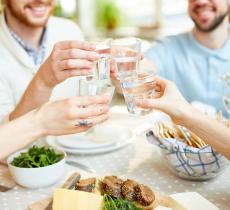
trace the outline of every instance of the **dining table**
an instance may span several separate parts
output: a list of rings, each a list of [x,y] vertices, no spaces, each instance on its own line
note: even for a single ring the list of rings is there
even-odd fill
[[[29,189],[16,185],[12,189],[5,192],[0,192],[0,210],[26,210],[30,204],[35,202],[52,196],[53,191],[56,187],[60,186],[71,173],[76,171],[80,173],[83,178],[98,176],[97,177],[109,175],[116,175],[120,177],[132,179],[149,186],[154,191],[167,195],[183,192],[198,192],[222,210],[230,210],[230,167],[227,167],[222,174],[215,178],[204,181],[194,181],[182,179],[173,174],[163,162],[160,151],[158,147],[149,143],[146,139],[143,118],[139,119],[138,117],[130,116],[127,112],[123,97],[120,95],[116,94],[112,102],[111,115],[107,123],[123,125],[136,131],[136,137],[133,142],[120,149],[100,154],[68,154],[68,157],[92,169],[94,172],[90,173],[81,168],[72,165],[66,164],[66,172],[62,179],[54,185],[45,188],[33,189]],[[0,169],[0,184],[4,173]]]

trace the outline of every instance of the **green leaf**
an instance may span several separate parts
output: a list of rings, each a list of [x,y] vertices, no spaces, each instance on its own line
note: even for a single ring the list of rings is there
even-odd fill
[[[11,163],[13,165],[17,167],[26,168],[37,168],[46,166],[51,165],[60,161],[64,157],[63,154],[56,153],[54,149],[52,148],[44,147],[40,147],[34,146],[30,148],[29,148],[27,152],[23,152],[17,157],[15,157]]]

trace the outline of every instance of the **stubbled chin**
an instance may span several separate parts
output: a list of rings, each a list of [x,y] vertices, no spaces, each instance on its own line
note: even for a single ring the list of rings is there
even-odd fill
[[[211,12],[203,12],[201,13],[196,15],[198,19],[200,19],[202,21],[206,21],[212,19],[214,16],[215,15]]]
[[[47,23],[50,13],[50,11],[48,10],[44,11],[46,12],[40,11],[35,11],[27,9],[24,14],[24,15],[26,18],[28,23],[30,23],[30,25],[37,26],[43,26]]]

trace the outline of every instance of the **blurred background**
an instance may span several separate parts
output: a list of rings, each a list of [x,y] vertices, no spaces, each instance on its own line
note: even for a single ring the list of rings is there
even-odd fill
[[[73,19],[79,24],[87,39],[91,39],[109,37],[136,36],[151,41],[158,37],[178,33],[189,30],[193,25],[187,14],[187,0],[114,0],[58,0],[55,12],[55,15],[67,17]]]
[[[151,41],[160,36],[160,37],[173,34],[177,34],[181,32],[189,30],[193,24],[186,13],[187,7],[187,0],[114,0],[57,0],[55,11],[55,15],[58,16],[69,18],[77,22],[81,28],[87,40],[98,38],[99,39],[107,37],[115,37],[134,36]],[[2,8],[0,3],[0,10]]]

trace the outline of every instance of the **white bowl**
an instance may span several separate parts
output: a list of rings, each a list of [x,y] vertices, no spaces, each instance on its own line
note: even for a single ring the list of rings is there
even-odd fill
[[[61,178],[63,177],[65,170],[66,153],[55,149],[56,152],[63,153],[65,157],[58,162],[54,164],[48,166],[37,168],[22,168],[14,166],[11,163],[14,158],[15,157],[19,156],[21,152],[26,152],[29,150],[25,149],[25,150],[21,150],[13,154],[8,157],[7,162],[9,169],[13,177],[18,184],[24,187],[29,188],[38,188],[45,187],[51,185],[55,183]]]

